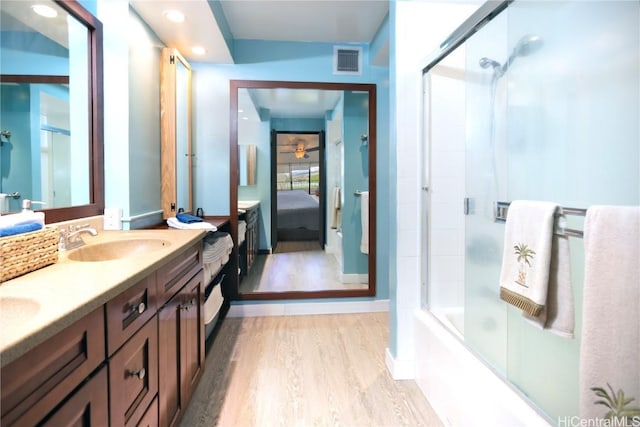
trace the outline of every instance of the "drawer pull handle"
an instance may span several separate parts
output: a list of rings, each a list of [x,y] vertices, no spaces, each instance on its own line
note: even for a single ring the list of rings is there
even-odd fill
[[[146,306],[144,302],[140,302],[140,303],[131,307],[131,311],[134,312],[136,312],[140,314],[144,313],[145,309],[146,311]]]
[[[146,372],[145,368],[141,368],[140,370],[136,371],[129,371],[129,374],[138,378],[141,380],[145,378],[146,374]]]

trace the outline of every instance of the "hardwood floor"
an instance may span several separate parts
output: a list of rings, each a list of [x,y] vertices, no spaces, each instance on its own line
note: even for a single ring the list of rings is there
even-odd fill
[[[278,247],[278,252],[270,255],[258,255],[248,275],[241,281],[239,289],[241,293],[256,292],[310,291],[344,289],[368,289],[368,283],[342,283],[339,272],[340,268],[335,256],[322,250],[316,242],[279,242]]]
[[[388,374],[384,361],[384,350],[388,342],[388,313],[357,314],[274,317],[230,318],[225,319],[207,356],[204,373],[181,423],[182,427],[213,426],[437,426],[442,425],[414,381],[393,381]]]

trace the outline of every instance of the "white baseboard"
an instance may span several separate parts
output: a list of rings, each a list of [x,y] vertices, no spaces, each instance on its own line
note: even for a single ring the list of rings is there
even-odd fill
[[[414,379],[415,375],[415,360],[398,360],[393,357],[388,347],[385,352],[385,362],[388,370],[391,376],[395,380],[405,380]]]
[[[249,317],[272,316],[306,315],[327,314],[363,313],[370,312],[386,312],[389,308],[389,300],[370,300],[366,301],[349,301],[319,302],[274,303],[254,304],[231,304],[227,317]]]

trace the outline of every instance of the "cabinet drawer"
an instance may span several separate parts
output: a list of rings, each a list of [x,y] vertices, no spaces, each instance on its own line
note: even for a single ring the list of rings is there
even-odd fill
[[[198,242],[169,263],[158,270],[157,275],[157,291],[160,307],[165,303],[193,277],[202,266],[202,242]]]
[[[116,426],[135,425],[141,420],[150,404],[156,396],[158,389],[158,341],[157,318],[155,316],[125,343],[109,360],[110,424]]]
[[[105,365],[103,368],[88,381],[84,384],[60,407],[45,421],[41,424],[46,427],[77,426],[108,426],[108,401],[107,392],[108,388],[107,375],[107,369]]]
[[[33,425],[39,422],[49,413],[87,377],[105,358],[105,336],[104,311],[101,307],[33,349],[28,353],[3,368],[1,372],[1,400],[2,416],[0,424],[4,426],[17,425]]]
[[[156,284],[156,274],[153,273],[116,297],[106,303],[107,327],[107,344],[108,354],[111,355],[131,336],[156,313],[157,309]]]
[[[137,425],[137,427],[158,427],[158,398],[156,397],[151,404]]]

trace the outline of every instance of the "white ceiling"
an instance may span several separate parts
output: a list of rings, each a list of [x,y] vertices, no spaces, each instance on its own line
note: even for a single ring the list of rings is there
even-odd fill
[[[221,4],[234,39],[248,39],[290,41],[304,41],[334,43],[346,42],[367,43],[371,42],[388,11],[389,4],[387,0],[246,0],[222,0]],[[190,61],[218,63],[232,63],[233,60],[207,0],[129,0],[134,9],[168,47],[175,47]],[[164,18],[163,12],[169,9],[179,9],[186,15],[185,22],[178,24],[172,23]],[[208,51],[205,56],[195,56],[190,52],[193,45],[201,45]]]

